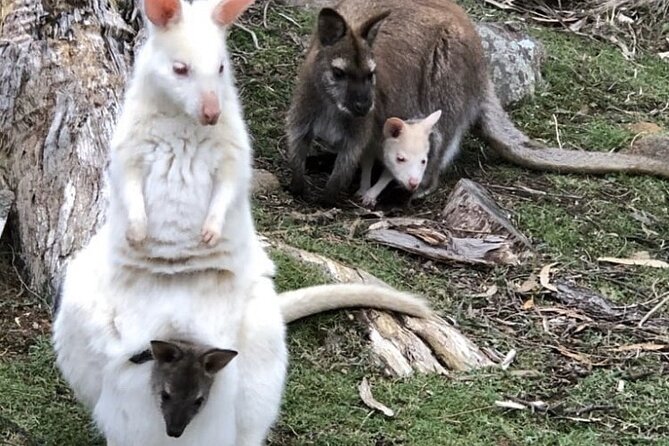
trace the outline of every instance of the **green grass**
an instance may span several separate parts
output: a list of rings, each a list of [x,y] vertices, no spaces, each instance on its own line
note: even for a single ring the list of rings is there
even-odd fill
[[[255,202],[254,213],[260,230],[271,237],[367,270],[395,286],[425,294],[438,310],[455,318],[464,332],[479,344],[505,352],[514,347],[519,354],[510,371],[526,369],[540,372],[541,378],[523,378],[491,369],[471,374],[456,374],[450,378],[418,376],[399,380],[386,378],[366,346],[364,330],[345,312],[317,316],[291,325],[289,335],[291,365],[281,418],[272,435],[271,445],[475,445],[669,445],[669,389],[666,358],[658,354],[618,354],[604,366],[592,367],[557,353],[559,344],[593,358],[606,358],[609,346],[645,342],[666,342],[666,333],[650,340],[606,324],[585,327],[580,332],[547,331],[542,317],[519,308],[528,297],[515,294],[509,282],[521,282],[547,262],[559,262],[557,275],[598,291],[619,304],[638,303],[669,291],[669,271],[604,265],[595,260],[601,256],[625,257],[644,250],[656,258],[669,258],[669,183],[653,178],[618,175],[595,177],[535,173],[500,163],[483,151],[481,143],[470,138],[466,144],[468,152],[444,181],[443,190],[409,208],[389,211],[394,215],[419,215],[437,218],[451,187],[461,175],[488,185],[527,187],[549,194],[526,193],[490,188],[496,200],[513,214],[514,224],[531,239],[539,253],[535,261],[521,267],[485,269],[456,265],[438,265],[373,244],[363,238],[368,222],[363,220],[351,238],[351,226],[358,216],[349,206],[334,220],[311,226],[292,217],[290,211],[311,212],[313,208],[281,192]],[[649,55],[627,62],[616,47],[544,28],[530,28],[530,32],[544,43],[548,55],[543,71],[546,82],[536,95],[513,108],[513,119],[528,135],[556,145],[555,120],[563,146],[603,151],[624,149],[634,137],[625,124],[648,120],[669,129],[669,114],[656,114],[669,101],[669,64]],[[271,2],[264,27],[262,3],[244,20],[258,37],[261,49],[256,49],[249,34],[235,29],[230,44],[236,55],[239,83],[254,142],[257,165],[275,171],[286,184],[284,121],[297,68],[301,60],[302,40],[311,30],[312,16]],[[19,431],[27,431],[39,444],[58,445],[101,444],[90,425],[90,420],[57,376],[47,338],[40,336],[28,354],[0,360],[0,440],[16,439]],[[611,409],[581,416],[591,422],[550,414],[510,411],[494,407],[494,401],[511,399],[540,400],[569,409],[593,405],[609,405]],[[319,270],[305,267],[279,252],[272,253],[279,268],[277,286],[281,291],[327,281]],[[356,388],[364,376],[370,380],[375,397],[396,411],[394,419],[369,411],[361,402]],[[506,20],[510,17],[469,0],[465,2],[477,17]],[[537,291],[532,295],[539,306],[556,306],[547,294]],[[476,297],[494,283],[501,291],[491,298]],[[650,225],[639,222],[638,215],[652,216]],[[625,381],[624,391],[618,391],[618,381]],[[666,309],[655,315],[667,317]]]

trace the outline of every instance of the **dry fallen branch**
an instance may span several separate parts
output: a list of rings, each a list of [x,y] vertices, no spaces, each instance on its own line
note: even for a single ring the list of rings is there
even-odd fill
[[[599,262],[603,262],[617,264],[621,265],[638,266],[643,266],[655,268],[659,268],[664,269],[669,268],[669,263],[660,260],[650,259],[621,258],[605,257],[601,257],[597,259]]]
[[[372,394],[370,385],[367,378],[363,378],[362,382],[360,383],[358,388],[361,399],[365,405],[374,410],[379,411],[388,417],[394,417],[394,411],[383,404],[377,401]]]
[[[459,181],[449,197],[440,222],[423,219],[409,218],[400,218],[386,219],[372,225],[368,229],[367,238],[373,241],[438,261],[453,262],[481,265],[493,265],[498,264],[517,265],[524,259],[532,256],[530,243],[521,233],[514,228],[505,212],[498,206],[483,187],[472,181],[464,179]]]
[[[448,370],[463,371],[492,366],[494,362],[470,340],[449,323],[437,316],[427,319],[416,318],[407,316],[395,316],[385,312],[374,310],[363,310],[358,313],[358,318],[364,325],[368,333],[371,345],[371,349],[384,365],[386,372],[392,376],[407,376],[414,372],[446,374]],[[384,282],[367,272],[358,268],[351,268],[329,258],[280,243],[272,242],[273,247],[303,263],[318,267],[336,283],[364,283],[386,285]]]
[[[625,58],[634,58],[642,49],[657,52],[660,57],[669,53],[668,31],[665,24],[669,21],[669,0],[594,0],[551,2],[544,0],[483,0],[488,4],[503,10],[518,12],[532,20],[545,25],[559,26],[567,31],[592,37],[612,43],[620,48]]]

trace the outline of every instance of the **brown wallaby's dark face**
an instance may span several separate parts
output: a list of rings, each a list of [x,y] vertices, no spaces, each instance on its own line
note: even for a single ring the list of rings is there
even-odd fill
[[[151,352],[155,361],[152,373],[152,384],[154,393],[157,397],[165,422],[167,435],[171,437],[180,437],[188,425],[206,403],[216,374],[224,367],[238,354],[234,351],[210,348],[184,342],[151,341]]]
[[[325,93],[335,104],[340,111],[348,115],[360,117],[367,115],[373,108],[375,96],[375,64],[371,48],[381,23],[384,18],[388,16],[389,12],[374,17],[363,24],[357,32],[352,31],[342,16],[334,10],[329,8],[323,8],[320,13],[318,19],[318,37],[321,47],[316,56],[314,73],[319,73],[320,77],[315,79],[318,88]]]

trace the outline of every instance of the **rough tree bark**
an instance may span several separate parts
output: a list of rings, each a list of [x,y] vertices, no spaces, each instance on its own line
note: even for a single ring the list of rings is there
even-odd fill
[[[8,2],[3,0],[3,21],[0,35],[0,172],[5,172],[5,181],[15,194],[14,216],[11,220],[13,232],[18,240],[31,286],[42,292],[54,287],[64,260],[86,242],[103,218],[106,189],[102,174],[107,161],[108,144],[131,58],[132,44],[138,26],[133,0],[112,2],[101,0],[15,0]]]

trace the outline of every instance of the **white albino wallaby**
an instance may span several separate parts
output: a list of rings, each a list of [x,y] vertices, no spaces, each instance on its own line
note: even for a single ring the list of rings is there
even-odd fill
[[[123,268],[109,262],[99,262],[109,257],[109,239],[102,229],[68,265],[53,328],[53,339],[59,368],[79,399],[93,411],[96,422],[109,442],[118,446],[205,445],[261,446],[278,414],[286,371],[285,323],[323,311],[346,307],[368,306],[422,316],[430,315],[429,307],[420,298],[385,287],[353,284],[316,286],[276,295],[269,270],[264,262],[252,262],[244,278],[218,271],[204,271],[186,274],[149,274],[145,271]],[[204,401],[178,438],[168,437],[178,431],[178,424],[166,424],[164,410],[155,390],[154,367],[130,361],[151,346],[151,341],[184,339],[221,349],[239,352],[212,380],[209,392]]]
[[[134,69],[111,145],[110,176],[112,191],[108,216],[116,246],[115,257],[121,263],[161,272],[196,270],[208,267],[224,268],[230,252],[245,250],[254,230],[248,199],[252,152],[234,80],[234,76],[226,44],[226,29],[254,0],[201,0],[190,2],[178,0],[145,0],[144,7],[149,31],[147,40],[136,57]],[[235,238],[224,235],[227,228],[234,228]]]
[[[254,0],[197,0],[192,3],[178,0],[145,0],[145,12],[149,26],[149,37],[139,53],[114,138],[110,168],[112,191],[107,223],[68,264],[52,331],[58,366],[79,399],[93,411],[93,417],[111,446],[207,445],[228,446],[261,446],[278,414],[287,364],[284,323],[316,312],[346,306],[369,306],[390,309],[420,316],[430,313],[425,303],[412,296],[379,286],[333,285],[289,292],[284,298],[277,297],[272,278],[275,268],[258,241],[251,216],[249,195],[251,151],[225,44],[225,30]],[[209,350],[190,350],[191,365],[203,359],[212,348],[222,355],[213,367],[203,366],[206,380],[193,388],[203,392],[194,399],[184,397],[179,406],[162,405],[162,393],[156,393],[156,383],[167,383],[151,364],[136,364],[131,359],[157,341],[189,341]],[[196,411],[191,405],[204,396]]]
[[[363,205],[374,206],[380,193],[385,189],[390,182],[394,179],[409,191],[414,192],[421,184],[427,166],[431,145],[431,138],[439,139],[439,135],[432,131],[441,116],[441,109],[422,119],[404,120],[394,117],[387,119],[383,129],[383,140],[380,153],[368,153],[362,161],[361,185],[358,193],[362,198]],[[377,158],[382,161],[384,169],[376,184],[371,187],[371,177],[373,164]]]

